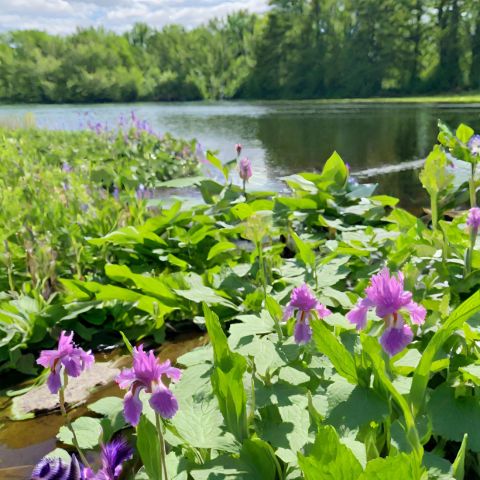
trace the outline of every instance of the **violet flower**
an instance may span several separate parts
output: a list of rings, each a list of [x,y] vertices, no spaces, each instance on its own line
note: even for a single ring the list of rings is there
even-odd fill
[[[116,480],[121,476],[124,462],[132,458],[133,454],[133,450],[125,440],[120,437],[102,446],[101,458],[102,460],[102,468],[95,474],[89,470],[86,477],[95,480]]]
[[[413,333],[409,325],[405,323],[402,313],[407,312],[412,322],[419,325],[424,323],[426,312],[425,308],[412,300],[412,293],[404,290],[404,276],[400,271],[396,276],[390,275],[389,268],[385,268],[371,278],[370,286],[365,289],[366,297],[360,300],[355,307],[346,316],[349,321],[354,324],[358,330],[365,328],[367,319],[367,310],[374,307],[376,315],[385,321],[385,329],[380,339],[381,344],[386,353],[393,356],[403,350],[413,339]]]
[[[181,376],[181,370],[171,366],[169,359],[162,363],[158,362],[153,351],[144,352],[142,344],[138,348],[134,348],[133,353],[133,367],[130,369],[125,369],[117,376],[116,381],[121,389],[129,389],[124,398],[124,415],[126,420],[134,426],[138,424],[142,410],[142,403],[139,397],[140,392],[142,389],[151,394],[149,401],[151,407],[164,418],[172,418],[176,413],[178,409],[178,402],[171,390],[162,382],[162,375],[178,382]]]
[[[37,364],[39,364],[46,368],[50,368],[51,371],[47,381],[48,388],[52,394],[57,394],[62,385],[61,378],[62,368],[68,376],[77,377],[87,368],[91,366],[94,362],[94,357],[90,351],[86,352],[81,348],[76,346],[73,342],[73,331],[69,335],[63,330],[60,335],[58,346],[57,350],[43,350],[37,360]]]
[[[245,157],[240,160],[239,165],[239,170],[240,178],[245,182],[249,180],[249,179],[252,175],[252,170],[251,161],[246,157]]]
[[[477,232],[480,227],[480,208],[478,207],[474,207],[469,210],[466,224],[473,230],[476,230]]]
[[[477,134],[472,136],[469,140],[467,145],[470,150],[472,154],[472,155],[477,156],[480,154],[480,135]]]
[[[296,343],[301,344],[307,343],[311,340],[312,332],[310,325],[310,319],[314,310],[321,319],[331,314],[331,311],[329,310],[317,300],[305,282],[299,287],[293,289],[291,295],[290,301],[285,309],[283,319],[285,321],[292,317],[297,310],[297,320],[294,329],[294,338]]]
[[[59,458],[55,458],[43,457],[40,461],[34,468],[31,475],[31,480],[86,480],[86,477],[83,471],[83,467],[79,463],[74,454],[72,456],[71,461],[69,464]]]
[[[66,173],[71,173],[73,171],[73,167],[67,162],[65,160],[62,164],[62,171]]]

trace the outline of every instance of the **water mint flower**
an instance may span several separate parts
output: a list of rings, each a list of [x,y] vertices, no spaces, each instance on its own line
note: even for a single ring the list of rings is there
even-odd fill
[[[130,369],[125,369],[117,376],[116,381],[121,389],[129,389],[124,398],[124,415],[126,420],[134,426],[138,424],[142,410],[142,403],[139,397],[140,392],[142,389],[151,394],[149,402],[152,408],[164,418],[172,418],[178,410],[178,402],[171,390],[165,386],[162,380],[162,375],[176,381],[180,380],[181,374],[181,370],[171,366],[169,359],[162,363],[158,362],[153,351],[144,352],[142,344],[138,348],[134,348],[133,355],[133,367]]]
[[[474,207],[469,210],[466,224],[473,229],[478,231],[480,227],[480,208],[478,207]]]
[[[240,160],[239,165],[239,170],[240,178],[245,182],[249,180],[249,179],[252,175],[252,170],[251,161],[246,157],[245,157]]]
[[[44,457],[34,468],[31,475],[31,480],[86,480],[86,477],[83,471],[83,467],[79,463],[74,454],[70,463],[65,462],[59,458],[54,458]]]
[[[81,348],[76,346],[73,342],[73,331],[68,336],[65,331],[61,331],[57,350],[43,350],[37,360],[37,364],[39,364],[46,368],[50,368],[51,371],[47,381],[48,388],[52,394],[57,394],[61,387],[61,373],[63,369],[69,377],[77,377],[87,368],[91,366],[94,362],[94,358],[90,351],[86,352]]]
[[[376,315],[385,321],[385,329],[380,339],[381,345],[391,357],[403,350],[413,340],[413,333],[410,326],[406,324],[401,312],[408,312],[412,322],[416,324],[423,324],[426,316],[426,311],[424,307],[412,301],[412,293],[404,290],[404,278],[401,272],[396,275],[391,275],[388,269],[384,268],[381,272],[373,276],[369,286],[365,289],[366,296],[357,303],[356,307],[347,314],[347,319],[356,326],[358,330],[365,328],[367,312],[371,308],[375,308]]]
[[[312,336],[312,331],[310,325],[310,319],[313,311],[316,311],[319,317],[324,318],[332,313],[322,304],[317,300],[307,285],[305,283],[298,287],[293,289],[291,295],[290,301],[285,309],[283,319],[285,321],[294,316],[295,311],[297,311],[297,320],[294,329],[294,336],[295,342],[299,344],[308,343]]]
[[[476,134],[471,137],[468,142],[468,147],[471,151],[472,155],[477,156],[480,154],[480,135]]]

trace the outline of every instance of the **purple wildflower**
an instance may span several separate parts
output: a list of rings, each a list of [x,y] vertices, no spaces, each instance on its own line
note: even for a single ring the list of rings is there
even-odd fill
[[[297,319],[294,330],[294,336],[295,342],[299,344],[308,343],[312,336],[312,331],[310,325],[310,318],[313,311],[316,311],[319,317],[324,318],[332,313],[322,304],[317,300],[309,288],[306,284],[302,284],[301,286],[293,289],[290,300],[284,312],[283,320],[285,321],[292,317],[297,310]]]
[[[93,476],[94,480],[117,480],[121,475],[124,462],[132,458],[133,452],[131,448],[123,438],[118,438],[102,446],[102,451],[101,455],[102,461],[102,468]]]
[[[45,457],[40,460],[33,470],[31,476],[31,480],[84,480],[87,478],[83,472],[83,469],[74,455],[72,456],[70,464],[66,463],[62,459]]]
[[[400,271],[396,276],[390,274],[389,269],[385,268],[371,278],[370,286],[365,289],[366,297],[360,300],[355,307],[347,315],[347,319],[356,326],[358,330],[365,328],[367,319],[368,308],[375,308],[376,315],[385,321],[385,329],[380,340],[381,345],[391,357],[403,350],[414,339],[410,326],[406,324],[401,312],[408,312],[412,322],[416,324],[424,324],[426,309],[412,300],[412,293],[404,290],[404,277]]]
[[[73,331],[69,335],[63,330],[60,336],[57,350],[42,350],[40,356],[37,360],[37,363],[51,370],[47,383],[49,389],[52,394],[57,394],[61,387],[61,372],[63,367],[67,375],[74,377],[78,377],[83,371],[94,363],[94,358],[90,351],[86,352],[81,348],[74,345],[73,341]]]
[[[178,402],[171,390],[165,386],[162,380],[163,375],[175,381],[179,380],[181,376],[181,370],[177,368],[172,367],[169,360],[159,363],[152,350],[147,353],[143,351],[143,344],[133,350],[133,368],[129,369],[125,369],[117,376],[116,381],[121,389],[129,389],[124,398],[124,415],[126,420],[134,426],[138,424],[142,410],[142,403],[139,397],[140,392],[142,389],[151,394],[149,402],[152,408],[164,418],[172,418],[178,410]]]
[[[477,156],[480,154],[480,135],[476,134],[471,137],[468,142],[468,147],[471,151],[472,155]]]
[[[242,149],[242,145],[239,143],[238,142],[235,146],[235,151],[236,149],[237,156],[240,156]]]
[[[73,168],[68,162],[64,161],[62,165],[62,171],[66,173],[71,173],[73,170]]]
[[[118,187],[114,187],[113,194],[114,199],[118,201],[119,199],[119,189]]]
[[[239,171],[240,177],[244,182],[249,180],[249,179],[252,175],[252,170],[251,161],[246,157],[245,157],[240,160],[239,165]]]
[[[473,229],[478,231],[480,227],[480,208],[478,207],[474,207],[469,210],[466,224]]]

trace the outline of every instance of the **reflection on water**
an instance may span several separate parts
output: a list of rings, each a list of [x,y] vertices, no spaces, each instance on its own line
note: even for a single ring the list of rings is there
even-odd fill
[[[234,145],[239,142],[243,144],[245,154],[251,157],[255,170],[251,183],[251,188],[278,188],[282,176],[301,171],[318,170],[335,149],[350,164],[353,172],[424,158],[436,140],[438,118],[454,127],[463,121],[480,130],[480,104],[349,104],[345,103],[333,104],[311,101],[285,101],[281,102],[203,102],[193,103],[37,106],[33,105],[11,106],[0,106],[0,117],[33,112],[39,125],[51,128],[79,129],[86,124],[86,112],[95,119],[114,126],[120,117],[134,110],[138,116],[147,120],[161,132],[168,131],[187,138],[196,138],[207,148],[218,151],[223,161],[234,158]],[[411,208],[424,203],[425,199],[415,172],[409,171],[372,178],[381,183],[380,192],[399,196],[404,206]]]

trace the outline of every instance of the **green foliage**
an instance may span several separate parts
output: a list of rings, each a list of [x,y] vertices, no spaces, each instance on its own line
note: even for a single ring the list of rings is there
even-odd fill
[[[6,32],[0,36],[0,100],[11,102],[76,102],[159,101],[236,98],[289,98],[374,97],[385,93],[393,95],[444,92],[454,92],[462,88],[478,89],[480,82],[480,36],[478,24],[480,9],[477,3],[470,0],[359,0],[343,3],[341,8],[332,0],[303,0],[294,2],[274,1],[264,15],[255,15],[242,10],[191,29],[170,25],[158,30],[143,24],[137,24],[125,34],[116,34],[101,28],[82,29],[65,37],[32,30]]]

